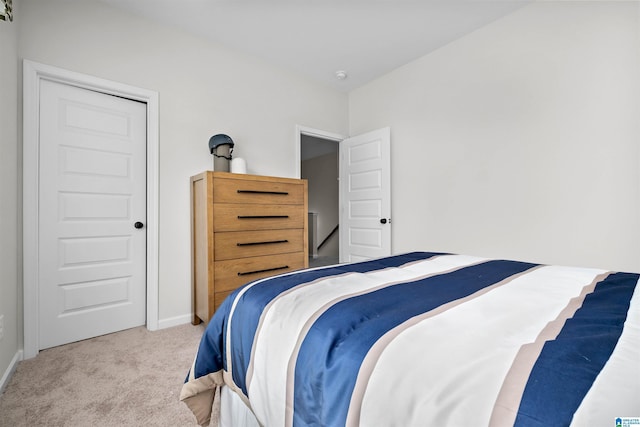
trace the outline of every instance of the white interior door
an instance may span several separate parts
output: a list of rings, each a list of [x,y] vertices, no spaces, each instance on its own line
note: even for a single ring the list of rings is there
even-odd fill
[[[142,325],[145,321],[146,289],[146,151],[146,105],[140,102],[42,79],[40,90],[39,192],[38,197],[39,345],[42,349]]]
[[[353,262],[390,255],[391,251],[390,157],[390,127],[374,131],[343,140],[340,144],[340,191],[341,207],[340,230],[340,262]]]

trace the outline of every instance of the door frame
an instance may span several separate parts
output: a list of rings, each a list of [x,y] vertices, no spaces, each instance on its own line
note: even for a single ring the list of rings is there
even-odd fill
[[[39,275],[38,242],[39,146],[39,118],[40,80],[48,80],[145,103],[147,115],[146,164],[147,193],[146,198],[147,217],[146,222],[147,233],[146,242],[146,326],[148,330],[157,330],[159,319],[158,302],[159,298],[158,279],[159,255],[158,245],[159,171],[159,97],[157,92],[71,71],[24,59],[23,64],[23,281],[24,355],[25,359],[35,357],[39,351]]]
[[[338,161],[340,162],[340,157],[339,153],[340,149],[340,143],[347,138],[346,136],[321,130],[299,125],[295,125],[295,145],[294,149],[295,153],[294,158],[296,162],[296,173],[295,178],[301,179],[301,153],[302,135],[310,136],[327,140],[334,141],[338,144]],[[339,213],[338,220],[342,217],[343,201],[342,185],[339,185],[338,204]],[[339,255],[342,248],[342,234],[338,233],[339,243]],[[341,181],[341,168],[339,162],[338,167],[338,180]]]

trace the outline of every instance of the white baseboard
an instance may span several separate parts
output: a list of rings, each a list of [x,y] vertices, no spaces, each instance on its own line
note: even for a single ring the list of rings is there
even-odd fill
[[[5,388],[8,384],[16,369],[18,364],[23,358],[23,350],[19,350],[14,356],[5,372],[0,380],[0,394],[2,394]]]
[[[181,325],[189,323],[192,321],[192,314],[187,314],[185,315],[177,316],[165,319],[160,319],[158,322],[158,329],[163,329],[167,328]]]

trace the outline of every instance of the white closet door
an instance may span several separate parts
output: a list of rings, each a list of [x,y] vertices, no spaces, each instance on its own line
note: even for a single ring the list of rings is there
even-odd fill
[[[146,131],[146,104],[65,84],[42,80],[40,91],[39,184],[39,322],[39,342],[42,349],[145,324],[146,284]]]

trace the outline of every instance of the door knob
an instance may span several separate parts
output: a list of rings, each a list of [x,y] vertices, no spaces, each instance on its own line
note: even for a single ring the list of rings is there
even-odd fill
[[[385,224],[387,223],[387,219],[386,218],[382,218],[381,220],[380,218],[380,222],[381,224]]]
[[[144,224],[143,223],[138,221],[139,222],[135,222],[134,226],[136,229],[140,229],[143,228]]]

